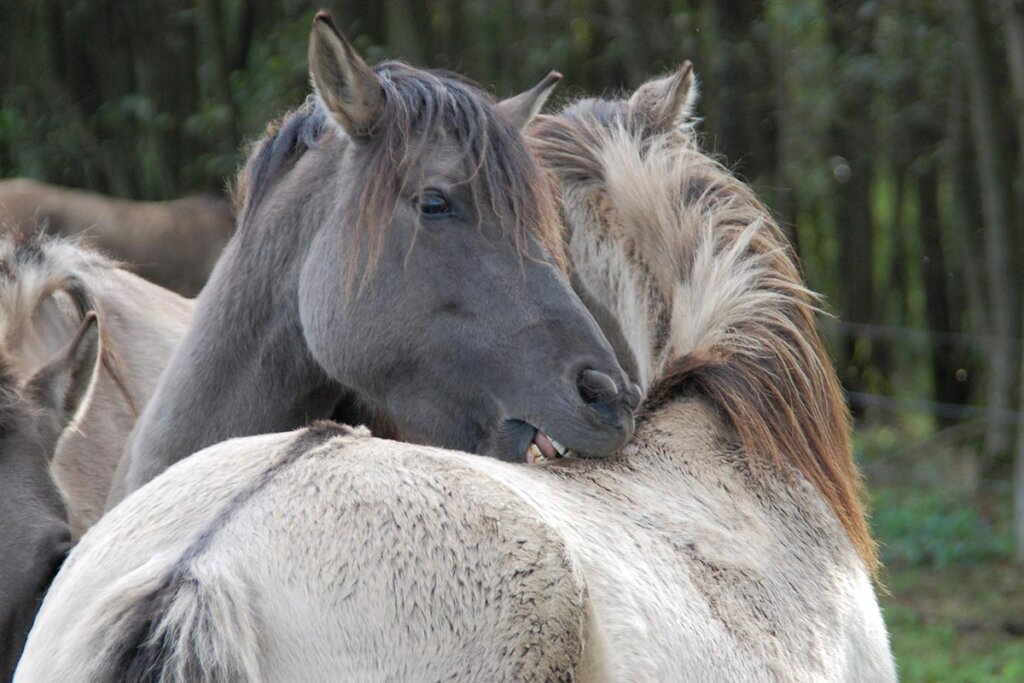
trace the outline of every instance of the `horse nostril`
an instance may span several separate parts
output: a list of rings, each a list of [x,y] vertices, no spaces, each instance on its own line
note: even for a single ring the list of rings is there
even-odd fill
[[[608,405],[612,405],[619,392],[617,387],[611,377],[599,371],[591,369],[586,369],[581,372],[577,382],[578,389],[581,397],[588,405],[603,402]]]

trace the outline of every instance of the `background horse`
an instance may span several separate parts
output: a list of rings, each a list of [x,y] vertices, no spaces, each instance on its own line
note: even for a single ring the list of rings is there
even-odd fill
[[[68,343],[36,371],[30,378],[23,380],[17,376],[9,359],[0,352],[0,521],[0,680],[10,680],[32,622],[47,587],[63,561],[72,541],[62,498],[49,473],[49,467],[58,438],[79,407],[98,364],[99,341],[95,315],[89,313]]]
[[[121,268],[118,264],[96,252],[67,240],[36,236],[3,236],[0,242],[0,341],[17,376],[26,377],[33,373],[70,338],[87,313],[93,310],[100,320],[102,362],[73,426],[59,440],[52,456],[52,472],[66,502],[68,521],[75,539],[100,517],[104,509],[118,462],[134,423],[156,388],[157,378],[184,334],[192,314],[192,302]]]
[[[185,296],[194,297],[205,283],[221,251],[230,239],[234,229],[233,211],[225,199],[209,196],[192,196],[170,201],[133,201],[108,197],[90,192],[55,186],[28,179],[0,180],[0,225],[13,234],[30,235],[42,230],[51,235],[81,238],[82,243],[94,246],[130,264],[142,277]]]
[[[316,18],[310,42],[310,72],[318,94],[272,129],[251,154],[239,181],[241,224],[197,302],[195,319],[131,436],[123,464],[123,492],[130,492],[193,451],[230,437],[292,428],[329,415],[341,401],[353,402],[387,422],[394,437],[523,461],[532,443],[554,455],[551,439],[592,456],[612,453],[628,439],[639,394],[619,366],[603,334],[570,287],[559,265],[561,246],[550,188],[519,135],[557,80],[549,78],[531,92],[496,106],[481,92],[461,80],[388,61],[371,70],[322,13]]]
[[[785,240],[765,209],[742,183],[700,151],[686,120],[695,95],[688,64],[675,75],[650,82],[625,101],[585,100],[542,122],[533,133],[542,154],[561,182],[569,245],[580,288],[649,394],[633,439],[617,459],[565,459],[530,467],[378,439],[333,425],[225,442],[180,463],[109,514],[79,546],[45,602],[19,673],[28,681],[74,673],[105,682],[149,670],[163,680],[465,678],[492,680],[895,680],[894,666],[871,579],[876,563],[857,497],[859,484],[846,437],[847,414],[814,324],[814,296],[802,286]]]
[[[71,544],[102,515],[118,460],[139,411],[151,395],[172,350],[182,336],[193,309],[190,301],[128,272],[106,257],[68,240],[36,234],[0,236],[0,351],[4,405],[0,465],[7,469],[0,480],[3,524],[0,528],[0,672],[6,667],[9,679],[43,593]],[[17,378],[33,377],[22,391],[14,384]]]

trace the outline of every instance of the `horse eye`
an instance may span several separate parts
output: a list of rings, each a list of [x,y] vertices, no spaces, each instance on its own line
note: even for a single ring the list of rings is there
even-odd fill
[[[452,214],[451,209],[448,201],[440,191],[433,189],[427,189],[421,193],[418,199],[418,208],[422,216],[432,218],[443,217]]]

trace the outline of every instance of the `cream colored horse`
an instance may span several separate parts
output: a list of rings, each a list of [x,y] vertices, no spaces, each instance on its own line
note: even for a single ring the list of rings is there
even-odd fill
[[[52,185],[25,178],[0,180],[0,226],[5,232],[21,235],[30,235],[42,230],[51,235],[79,238],[85,244],[99,248],[130,264],[143,277],[186,296],[195,296],[205,283],[220,253],[234,232],[234,216],[228,201],[220,197],[196,195],[168,201],[135,201],[111,197],[81,190]]]
[[[536,680],[681,680],[890,681],[896,673],[873,585],[874,549],[858,501],[860,483],[849,450],[847,412],[814,325],[814,297],[802,286],[786,243],[766,210],[741,183],[699,151],[686,122],[694,96],[689,64],[675,75],[646,84],[627,101],[584,101],[540,123],[535,132],[540,152],[561,181],[570,250],[580,288],[650,396],[632,442],[612,461],[560,460],[533,467],[370,438],[365,432],[324,424],[294,432],[226,441],[181,462],[125,500],[87,534],[55,581],[33,630],[15,680]]]
[[[155,388],[157,379],[190,322],[193,302],[133,274],[98,253],[69,240],[39,236],[6,236],[0,238],[0,341],[19,376],[29,376],[69,340],[87,312],[96,311],[100,325],[101,366],[96,373],[74,423],[62,434],[52,461],[52,473],[66,501],[69,524],[75,539],[100,518],[104,510],[113,475],[129,432]]]

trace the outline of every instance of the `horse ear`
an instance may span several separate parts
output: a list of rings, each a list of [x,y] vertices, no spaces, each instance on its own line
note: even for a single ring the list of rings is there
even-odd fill
[[[637,89],[629,101],[630,111],[644,115],[656,130],[666,132],[687,122],[692,115],[698,96],[697,81],[690,61],[684,61],[673,75],[649,81]]]
[[[553,70],[541,81],[531,89],[512,97],[506,99],[498,103],[497,107],[508,120],[512,124],[522,131],[539,112],[551,93],[563,76],[559,73]]]
[[[61,433],[75,415],[83,401],[95,376],[100,354],[100,332],[96,313],[90,311],[84,318],[71,340],[36,372],[26,383],[26,393],[35,399],[44,412],[45,427],[54,438]]]
[[[327,110],[349,135],[359,138],[369,137],[383,108],[384,96],[380,83],[373,72],[338,29],[326,11],[320,11],[315,17],[309,45],[310,74],[315,89]]]

